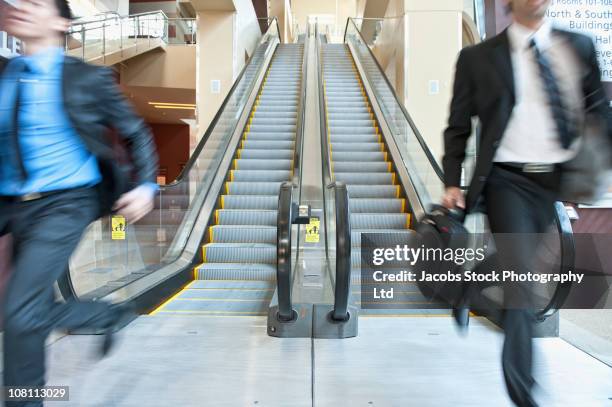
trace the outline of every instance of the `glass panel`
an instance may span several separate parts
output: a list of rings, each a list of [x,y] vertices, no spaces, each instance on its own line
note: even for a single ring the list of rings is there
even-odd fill
[[[350,20],[347,29],[346,42],[351,44],[356,52],[355,57],[359,59],[368,81],[372,88],[374,95],[391,130],[392,136],[400,151],[402,159],[409,173],[424,208],[428,210],[431,204],[440,202],[444,189],[444,185],[441,176],[441,170],[413,126],[411,126],[411,120],[395,96],[394,91],[378,65],[368,46],[361,37],[356,25]]]
[[[260,44],[226,100],[223,110],[207,131],[206,148],[199,147],[183,172],[174,183],[162,187],[156,199],[155,209],[138,223],[125,226],[125,233],[121,222],[114,221],[110,216],[96,221],[89,227],[70,261],[70,276],[77,295],[81,297],[98,296],[117,289],[176,260],[184,249],[197,216],[208,196],[209,190],[232,135],[266,59],[278,41],[277,25],[273,24],[266,34],[261,38]],[[160,21],[150,20],[148,31],[140,31],[157,36],[161,26],[152,27]]]
[[[167,32],[168,36],[167,42],[170,44],[196,44],[196,33],[197,35],[196,20],[194,19],[168,19],[168,28]]]

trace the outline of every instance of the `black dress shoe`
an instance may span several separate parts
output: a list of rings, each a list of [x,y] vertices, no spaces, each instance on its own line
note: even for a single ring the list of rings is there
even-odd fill
[[[133,304],[131,303],[123,303],[119,304],[115,304],[111,306],[111,313],[114,314],[112,323],[104,329],[102,342],[100,349],[100,357],[105,357],[109,353],[116,341],[114,334],[134,319],[136,315]]]
[[[469,308],[462,307],[460,308],[453,308],[452,315],[461,334],[466,334],[468,329],[469,321]]]

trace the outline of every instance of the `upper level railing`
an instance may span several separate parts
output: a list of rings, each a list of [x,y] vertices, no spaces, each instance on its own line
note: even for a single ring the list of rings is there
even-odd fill
[[[91,60],[97,58],[104,58],[109,54],[141,46],[150,47],[163,44],[195,44],[197,40],[196,36],[197,30],[195,19],[169,18],[161,11],[154,11],[145,13],[123,16],[113,13],[106,13],[88,18],[75,20],[66,35],[66,49],[71,55],[79,57],[85,60]]]

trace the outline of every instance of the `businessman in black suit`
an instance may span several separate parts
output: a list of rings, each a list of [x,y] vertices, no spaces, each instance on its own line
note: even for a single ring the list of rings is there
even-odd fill
[[[21,0],[16,7],[3,11],[0,27],[25,43],[25,55],[0,62],[0,235],[11,233],[13,238],[12,274],[6,291],[4,311],[4,356],[3,385],[8,386],[42,386],[45,382],[45,339],[53,329],[99,328],[107,332],[100,348],[103,355],[110,348],[112,331],[126,313],[126,307],[91,301],[59,303],[54,298],[54,282],[67,270],[69,257],[76,247],[85,228],[98,217],[114,210],[134,223],[152,209],[156,186],[157,158],[151,133],[142,119],[137,116],[116,85],[112,69],[95,67],[64,55],[63,44],[71,13],[66,0]],[[113,143],[106,133],[113,127],[128,147],[135,175],[135,182],[130,182],[130,171],[120,166],[114,152]],[[43,406],[41,401],[10,403],[6,405]]]
[[[448,126],[444,133],[445,153],[443,160],[446,190],[442,203],[449,208],[461,207],[468,212],[485,208],[492,233],[521,233],[523,235],[499,257],[520,270],[528,270],[535,250],[534,234],[545,232],[554,220],[554,203],[558,197],[563,163],[573,158],[580,147],[580,126],[587,114],[597,116],[600,121],[610,123],[610,112],[601,82],[594,46],[591,40],[583,35],[553,28],[544,17],[551,0],[508,0],[508,9],[513,15],[513,23],[502,33],[478,45],[462,50],[458,58]],[[532,345],[534,314],[525,304],[530,298],[530,286],[526,284],[505,290],[506,309],[503,322],[505,337],[502,360],[505,379],[510,398],[519,406],[533,406]],[[472,133],[472,116],[480,118],[482,127],[477,164],[466,198],[459,188],[467,140]],[[605,132],[612,138],[609,127]],[[508,301],[516,302],[508,307]]]

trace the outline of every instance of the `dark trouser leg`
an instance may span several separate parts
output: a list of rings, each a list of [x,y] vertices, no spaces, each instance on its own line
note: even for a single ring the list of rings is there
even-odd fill
[[[554,175],[551,182],[544,177],[545,184],[550,184],[550,190],[521,175],[499,169],[494,167],[485,190],[485,198],[491,231],[495,234],[502,233],[523,234],[512,238],[512,245],[504,244],[500,250],[499,257],[502,267],[509,266],[518,272],[525,272],[530,269],[538,247],[537,234],[545,233],[553,220],[554,208]],[[528,282],[505,287],[505,304],[512,303],[511,309],[505,309],[503,321],[505,336],[502,358],[502,363],[507,389],[512,400],[519,406],[536,406],[531,394],[534,381],[532,374],[532,339],[535,320],[534,311],[523,304],[531,303],[531,286]],[[520,302],[523,306],[517,306]]]
[[[45,382],[45,339],[53,328],[105,327],[112,323],[114,318],[108,305],[101,302],[80,302],[56,303],[54,296],[53,284],[67,269],[69,257],[76,247],[85,228],[97,215],[97,196],[92,189],[80,189],[50,196],[37,201],[14,204],[10,227],[14,240],[13,270],[5,299],[4,355],[4,386],[42,386]],[[8,404],[10,406],[43,404]]]

